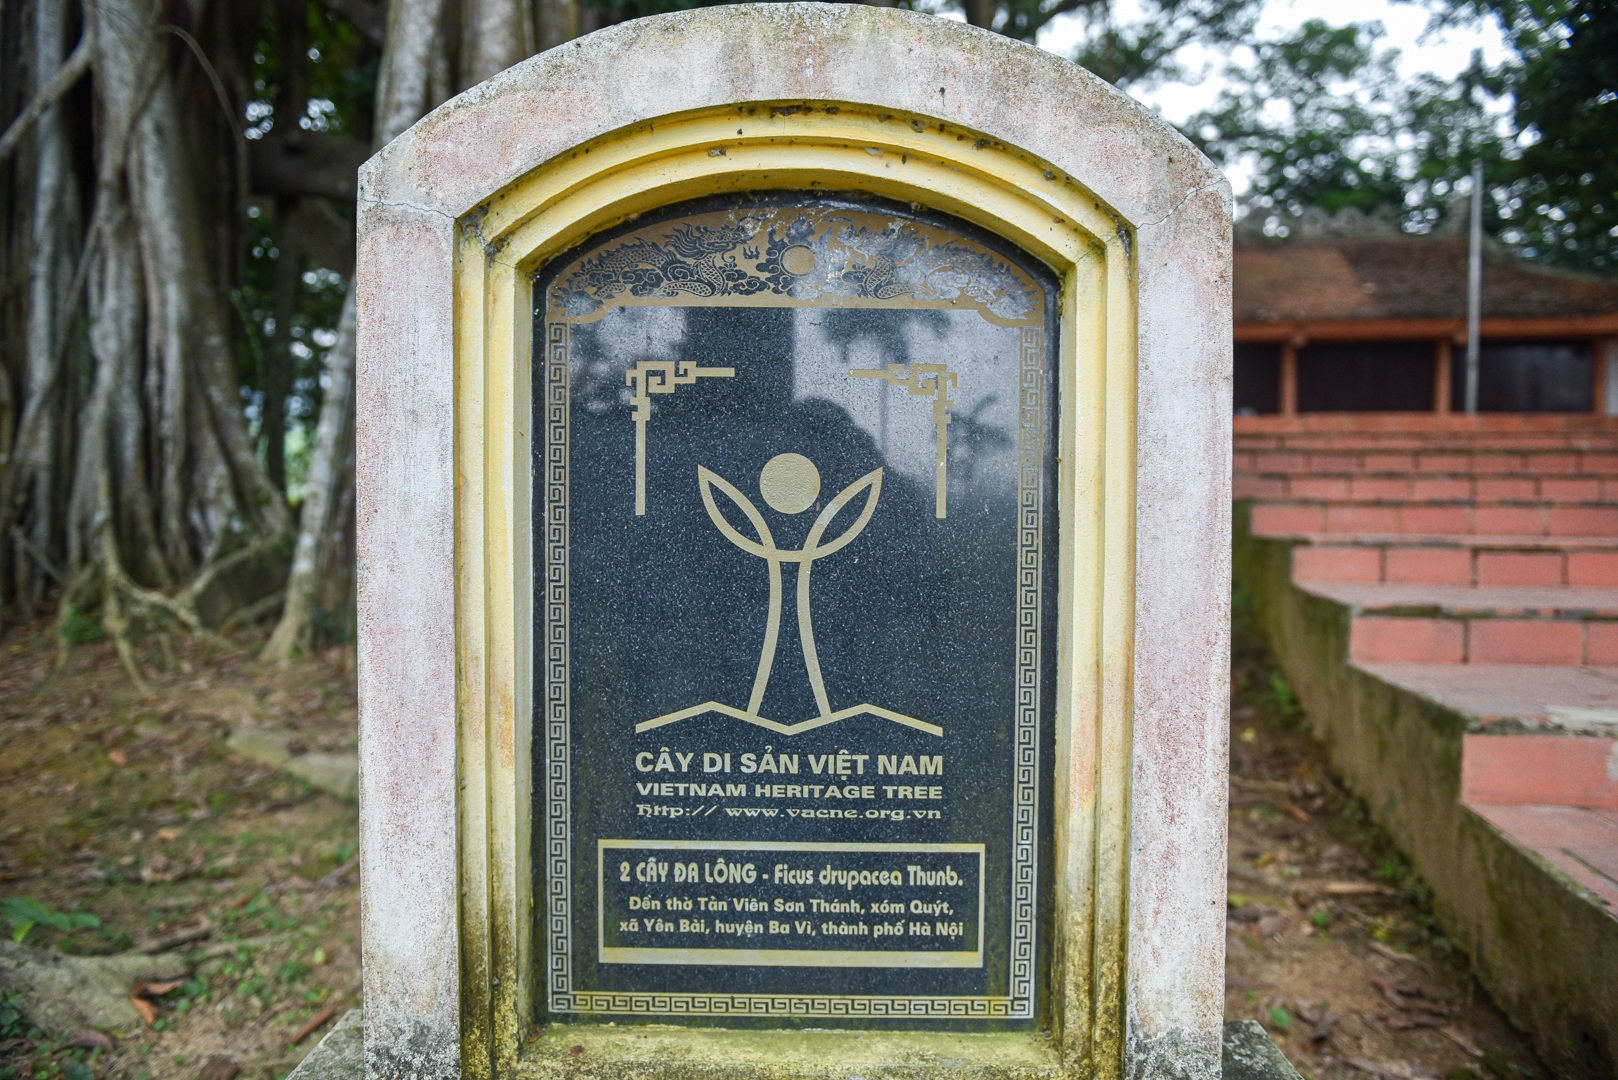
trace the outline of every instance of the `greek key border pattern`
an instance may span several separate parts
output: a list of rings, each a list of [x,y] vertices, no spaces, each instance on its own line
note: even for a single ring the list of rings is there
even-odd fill
[[[1028,1016],[1012,998],[983,996],[942,996],[932,997],[669,993],[647,992],[582,992],[566,995],[567,1011],[636,1015],[652,1014],[686,1016],[757,1017],[780,1016],[871,1019],[903,1018],[918,1019],[1010,1019]],[[558,999],[551,1004],[558,1009]]]
[[[1012,998],[1028,1010],[1018,1015],[1032,1016],[1034,997],[1038,819],[1038,760],[1040,715],[1042,612],[1042,532],[1044,512],[1045,417],[1046,407],[1043,330],[1036,326],[1021,329],[1018,414],[1017,649],[1013,753],[1012,906],[1009,990]]]
[[[544,489],[544,685],[545,764],[543,778],[545,797],[544,848],[549,872],[546,879],[545,914],[551,946],[547,956],[547,978],[552,1000],[570,993],[572,980],[571,885],[572,880],[570,774],[569,522],[570,388],[568,323],[557,321],[548,323],[543,387],[545,420]]]
[[[749,1017],[786,1016],[855,1019],[1026,1019],[1035,1015],[1038,797],[1042,616],[1042,560],[1046,400],[1044,331],[1036,326],[1021,328],[1018,425],[1017,621],[1012,846],[1012,897],[1009,996],[856,996],[574,991],[572,985],[570,749],[568,533],[569,485],[569,325],[564,321],[547,322],[545,393],[544,521],[545,827],[548,1005],[553,1012],[635,1015]]]

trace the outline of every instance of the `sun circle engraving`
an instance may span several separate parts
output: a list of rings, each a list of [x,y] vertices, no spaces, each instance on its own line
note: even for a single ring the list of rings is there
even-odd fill
[[[783,453],[771,459],[762,469],[759,481],[760,492],[767,504],[776,511],[787,514],[797,514],[812,506],[820,490],[821,480],[816,466],[805,456],[794,453]]]
[[[815,257],[811,249],[805,245],[800,244],[790,247],[782,253],[780,260],[781,266],[786,272],[795,276],[802,276],[811,272],[815,265]]]

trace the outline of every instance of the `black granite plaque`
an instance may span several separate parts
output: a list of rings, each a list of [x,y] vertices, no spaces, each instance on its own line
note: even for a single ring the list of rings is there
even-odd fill
[[[545,1013],[559,1018],[904,1027],[1035,1027],[1043,1011],[1057,555],[1055,281],[1045,267],[1007,243],[945,216],[852,195],[769,193],[683,204],[605,234],[551,262],[536,278],[534,405],[535,714],[534,719],[535,954]]]

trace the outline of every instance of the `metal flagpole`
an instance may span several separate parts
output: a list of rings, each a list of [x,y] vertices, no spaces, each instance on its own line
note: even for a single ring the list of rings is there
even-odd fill
[[[1467,414],[1476,414],[1478,406],[1482,267],[1482,234],[1483,168],[1481,160],[1474,162],[1471,177],[1472,185],[1470,213],[1468,268],[1468,297],[1464,409]]]

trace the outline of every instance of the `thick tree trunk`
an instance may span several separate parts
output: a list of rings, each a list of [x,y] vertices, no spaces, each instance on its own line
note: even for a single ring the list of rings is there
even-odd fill
[[[309,57],[305,32],[318,6],[378,15],[379,0],[233,0],[229,4],[143,0],[0,0],[0,417],[0,604],[35,607],[60,580],[68,607],[96,608],[138,680],[129,639],[156,612],[203,634],[198,611],[224,619],[228,598],[259,611],[248,577],[278,586],[289,517],[282,495],[286,404],[293,367],[291,332],[306,298],[300,278],[304,262],[347,273],[349,229],[318,226],[305,246],[293,234],[321,217],[307,212],[330,187],[286,193],[275,217],[282,258],[269,298],[277,326],[264,374],[266,466],[245,420],[232,289],[246,285],[244,313],[256,311],[258,280],[245,277],[243,107],[253,92],[251,61],[272,9],[283,32],[267,51],[276,87],[281,157],[345,158],[343,141],[367,145],[373,118],[368,103],[339,117],[347,136],[298,131]],[[352,540],[352,309],[333,357],[334,381],[310,514],[328,535],[315,538],[321,611],[351,605],[351,586],[343,583]],[[381,73],[379,142],[395,135],[431,103],[428,73],[436,59],[440,91],[452,90],[460,61],[458,35],[445,35],[444,0],[397,0],[391,4],[391,61]],[[470,37],[492,37],[497,44],[468,53],[467,65],[504,66],[531,48],[534,29],[496,1],[469,4]]]
[[[284,663],[308,651],[313,643],[316,618],[320,609],[323,573],[335,560],[339,531],[335,511],[344,502],[343,483],[352,484],[352,462],[355,293],[351,280],[338,327],[337,339],[327,354],[327,386],[317,426],[305,496],[282,615],[260,656],[267,661]],[[445,12],[445,0],[392,0],[377,94],[375,146],[382,147],[424,115],[433,102],[435,51],[442,43],[437,32]]]
[[[964,13],[968,22],[972,25],[988,29],[993,29],[999,6],[998,0],[963,0]]]
[[[307,652],[313,644],[314,627],[321,599],[322,572],[332,560],[333,508],[341,496],[342,464],[350,456],[343,436],[352,441],[353,386],[355,315],[354,293],[351,285],[342,310],[336,340],[327,355],[327,385],[315,433],[298,532],[281,618],[260,655],[265,659],[283,663]]]
[[[461,57],[459,67],[461,88],[477,84],[534,54],[536,37],[533,10],[528,0],[461,0]]]
[[[210,259],[206,224],[192,212],[198,201],[172,81],[165,73],[158,76],[145,109],[136,120],[130,153],[129,186],[146,264],[153,359],[162,380],[160,436],[164,448],[162,536],[167,557],[176,569],[186,572],[242,543],[279,533],[287,526],[283,502],[259,465],[247,434],[227,326],[227,303],[220,287],[220,270]],[[130,7],[145,7],[139,0],[124,0]]]
[[[536,43],[538,51],[544,51],[566,43],[582,33],[581,0],[535,0]]]
[[[377,89],[376,129],[373,141],[376,148],[384,146],[413,124],[435,103],[429,95],[434,46],[441,38],[445,0],[391,0],[383,58]]]
[[[64,500],[59,485],[61,441],[58,436],[66,381],[61,370],[66,358],[64,346],[77,305],[73,292],[74,267],[80,236],[78,179],[71,163],[66,120],[61,107],[52,103],[35,120],[35,177],[32,216],[34,248],[30,262],[26,350],[25,412],[42,416],[28,445],[17,447],[19,457],[10,467],[28,471],[29,521],[23,526],[29,542],[18,561],[15,579],[16,597],[24,612],[31,614],[42,598],[44,560],[56,549]],[[67,0],[41,0],[34,9],[34,93],[44,92],[68,54],[70,13]],[[9,515],[0,515],[9,528]]]
[[[28,340],[28,409],[17,439],[28,465],[29,551],[65,553],[63,618],[76,606],[97,606],[133,678],[140,682],[130,635],[145,613],[158,611],[199,633],[198,582],[217,580],[222,565],[243,565],[238,553],[265,550],[287,531],[286,508],[256,460],[243,417],[225,291],[231,268],[194,169],[204,162],[235,159],[228,149],[210,156],[208,141],[184,123],[160,0],[83,0],[95,89],[93,147],[96,173],[92,214],[83,245],[75,244],[74,208],[79,204],[68,137],[53,105],[38,116],[37,220],[59,228],[39,236],[31,269]],[[64,423],[77,380],[65,368],[81,283],[88,295],[90,386],[76,425]],[[60,67],[64,46],[66,0],[39,0],[41,69]],[[71,448],[71,485],[64,498],[62,456]],[[4,519],[22,489],[7,482]],[[173,597],[154,592],[186,581],[191,583]],[[47,414],[52,394],[59,417],[53,424]]]
[[[99,550],[96,538],[104,528],[120,534],[125,550],[138,554],[145,539],[156,554],[155,532],[149,519],[141,521],[137,512],[105,504],[101,481],[102,470],[114,459],[114,449],[135,448],[135,459],[119,461],[132,490],[143,490],[148,479],[142,474],[142,431],[137,415],[141,400],[136,369],[143,342],[142,279],[137,231],[122,200],[98,214],[98,251],[89,284],[90,347],[95,366],[94,382],[79,422],[68,558],[76,579],[92,571]],[[155,566],[138,567],[136,572],[154,573],[163,563],[154,558]]]
[[[172,583],[150,512],[147,442],[140,372],[146,337],[144,271],[137,228],[128,197],[125,170],[131,138],[153,79],[140,74],[156,23],[151,17],[132,23],[129,11],[92,3],[87,5],[87,32],[94,34],[98,109],[96,198],[90,233],[94,250],[88,277],[89,345],[94,368],[93,383],[78,426],[67,555],[72,589],[69,601],[86,602],[106,575],[97,571],[103,549],[127,552],[134,560],[133,571],[143,579],[166,586]],[[103,483],[107,469],[120,469],[119,484]]]

